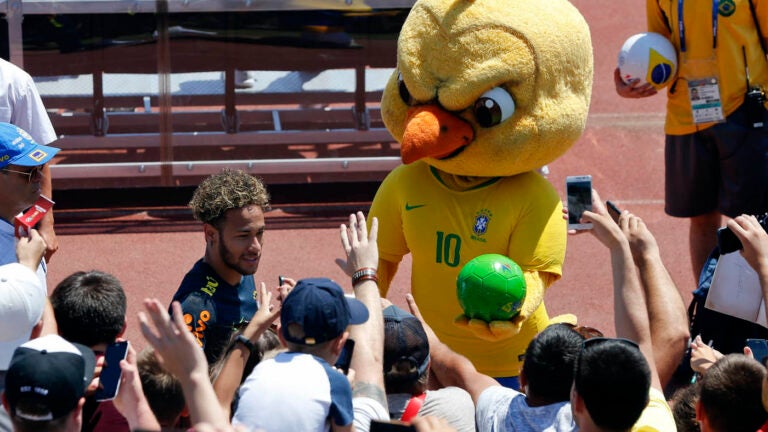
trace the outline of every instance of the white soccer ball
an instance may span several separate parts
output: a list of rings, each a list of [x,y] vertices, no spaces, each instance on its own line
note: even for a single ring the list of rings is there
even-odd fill
[[[648,32],[634,35],[627,39],[620,50],[618,58],[618,65],[622,79],[626,84],[636,79],[641,84],[649,83],[658,90],[671,83],[677,71],[677,54],[674,47],[667,38],[657,33]]]

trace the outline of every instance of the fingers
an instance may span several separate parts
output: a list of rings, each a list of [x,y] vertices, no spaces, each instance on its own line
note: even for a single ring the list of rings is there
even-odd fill
[[[423,321],[423,318],[412,294],[408,293],[407,295],[406,293],[406,301],[410,310],[411,314],[415,316],[421,321]]]

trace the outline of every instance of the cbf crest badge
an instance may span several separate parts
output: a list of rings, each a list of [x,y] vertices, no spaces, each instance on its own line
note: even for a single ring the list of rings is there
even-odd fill
[[[487,232],[488,226],[490,222],[492,217],[492,213],[487,209],[482,209],[476,214],[473,229],[473,233],[477,236],[483,236]]]

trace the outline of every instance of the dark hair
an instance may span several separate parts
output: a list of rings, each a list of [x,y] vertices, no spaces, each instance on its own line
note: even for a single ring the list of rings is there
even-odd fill
[[[218,229],[221,221],[227,210],[244,208],[250,205],[258,205],[264,213],[269,210],[269,195],[263,182],[257,178],[240,170],[225,169],[203,180],[196,189],[189,204],[195,218],[201,222],[211,224]]]
[[[127,303],[125,293],[119,281],[113,275],[99,271],[94,270],[87,272],[80,271],[72,274],[60,282],[51,294],[50,299],[54,312],[60,335],[68,341],[82,344],[89,347],[101,344],[114,342],[125,326]]]
[[[539,333],[529,344],[526,350],[522,370],[526,377],[529,395],[539,397],[549,403],[569,401],[573,378],[575,361],[585,338],[566,325],[560,324],[555,324],[549,326]]]
[[[713,430],[718,431],[738,432],[745,431],[752,432],[758,429],[766,420],[768,416],[762,404],[762,385],[766,370],[759,362],[740,354],[729,354],[715,362],[704,374],[701,381],[700,404]]]
[[[688,385],[677,390],[673,395],[670,401],[670,405],[678,432],[700,432],[699,424],[696,418],[696,404],[698,400],[699,391],[699,382],[692,385]]]
[[[574,385],[578,394],[584,402],[591,419],[598,427],[611,430],[628,430],[637,421],[648,402],[651,379],[650,369],[644,356],[635,343],[626,339],[600,338],[586,339],[576,361],[574,377]]]
[[[138,371],[144,394],[151,409],[161,426],[166,427],[173,427],[176,421],[183,411],[186,404],[180,381],[173,375],[165,370],[156,359],[152,348],[146,348],[139,353],[137,361]]]

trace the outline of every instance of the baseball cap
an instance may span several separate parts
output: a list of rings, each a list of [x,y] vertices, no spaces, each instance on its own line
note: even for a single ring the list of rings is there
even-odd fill
[[[383,310],[384,328],[384,372],[388,379],[409,380],[416,379],[425,372],[429,364],[429,346],[427,334],[417,317],[392,304]],[[396,369],[396,364],[408,360],[416,370],[413,374],[405,376]]]
[[[0,122],[0,168],[10,165],[27,166],[39,166],[48,162],[61,149],[37,144],[31,136],[24,130],[10,123]]]
[[[47,335],[24,343],[15,351],[5,378],[5,394],[10,407],[10,415],[30,421],[47,421],[59,418],[71,412],[77,405],[94,375],[95,357],[91,349],[82,345],[70,343],[58,335]]]
[[[325,278],[310,278],[299,280],[283,302],[281,312],[281,329],[284,339],[289,342],[304,345],[314,345],[334,339],[343,333],[349,325],[361,324],[367,321],[369,314],[365,305],[356,299],[345,296],[341,287],[332,280]],[[289,324],[298,324],[303,330],[303,337],[289,334]]]
[[[40,321],[46,302],[47,294],[35,272],[20,263],[12,263],[0,266],[0,322],[6,323],[0,327],[0,370],[4,371],[8,369],[14,350],[19,346],[30,339],[33,327]]]

